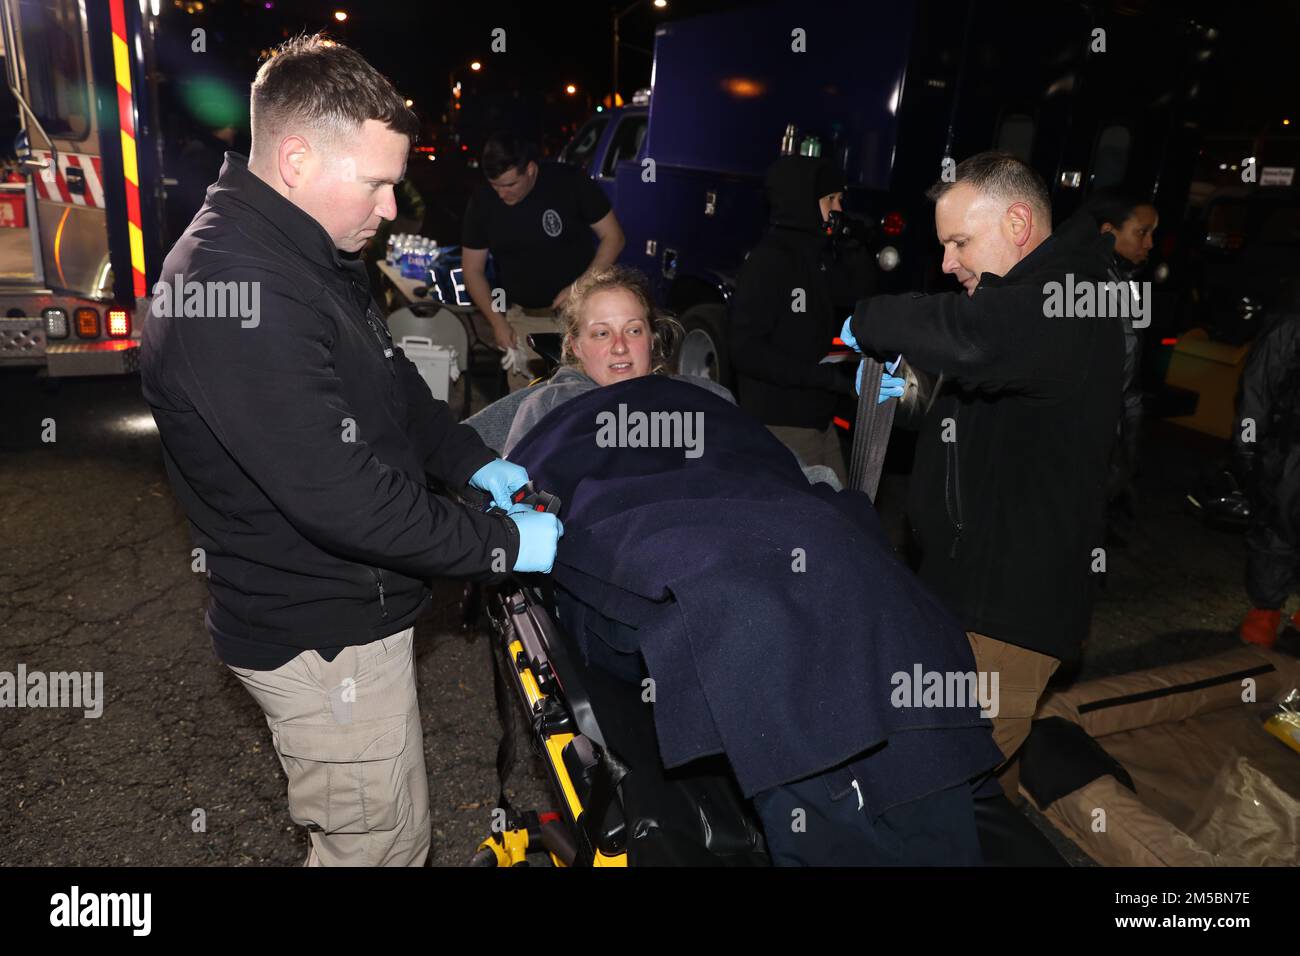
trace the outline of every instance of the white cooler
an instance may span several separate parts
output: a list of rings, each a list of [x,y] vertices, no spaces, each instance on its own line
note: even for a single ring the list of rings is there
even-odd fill
[[[447,346],[434,344],[430,338],[422,336],[404,336],[398,343],[406,355],[416,366],[421,376],[429,387],[434,398],[444,402],[448,401],[451,382],[459,378],[460,370],[457,361],[457,350]]]

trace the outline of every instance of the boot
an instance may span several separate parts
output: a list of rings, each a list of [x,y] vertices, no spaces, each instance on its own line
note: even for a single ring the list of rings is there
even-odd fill
[[[1252,608],[1246,616],[1239,629],[1240,638],[1246,643],[1266,648],[1272,648],[1276,643],[1281,617],[1281,611]]]

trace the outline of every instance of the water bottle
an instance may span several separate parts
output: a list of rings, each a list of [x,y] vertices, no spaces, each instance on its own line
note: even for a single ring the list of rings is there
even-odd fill
[[[796,151],[797,127],[792,123],[787,125],[781,141],[780,152],[780,156],[787,156],[794,155]]]
[[[427,257],[424,248],[424,240],[420,237],[409,237],[409,249],[401,270],[402,277],[420,279],[425,277]]]

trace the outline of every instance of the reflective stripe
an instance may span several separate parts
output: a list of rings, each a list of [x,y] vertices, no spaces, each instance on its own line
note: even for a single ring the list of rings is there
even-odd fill
[[[132,274],[133,294],[140,299],[146,295],[145,268],[142,225],[139,195],[139,179],[129,52],[123,0],[109,0],[113,37],[113,52],[117,87],[122,156]]]

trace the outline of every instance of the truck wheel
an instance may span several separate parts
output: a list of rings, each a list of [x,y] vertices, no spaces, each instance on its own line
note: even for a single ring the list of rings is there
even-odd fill
[[[710,304],[691,307],[679,319],[685,333],[671,364],[678,374],[705,377],[727,388],[732,388],[732,377],[729,356],[725,334],[726,326],[725,308],[721,305]]]

